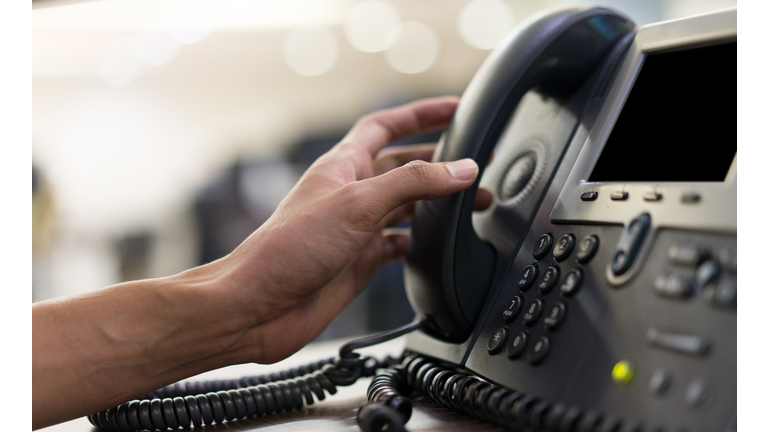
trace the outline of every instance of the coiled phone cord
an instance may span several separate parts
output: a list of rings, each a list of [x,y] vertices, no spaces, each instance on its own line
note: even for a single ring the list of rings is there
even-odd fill
[[[162,430],[207,425],[301,408],[305,404],[312,405],[316,396],[319,401],[325,399],[325,393],[336,394],[336,386],[349,386],[360,378],[373,376],[377,370],[396,364],[397,360],[389,356],[381,361],[371,357],[361,357],[354,349],[377,344],[400,336],[421,327],[423,322],[415,322],[392,331],[352,341],[341,347],[339,358],[323,360],[268,376],[264,375],[244,377],[237,380],[212,381],[177,383],[152,392],[140,398],[88,416],[89,421],[95,426],[107,430],[133,431],[138,430]],[[382,411],[389,416],[391,408],[385,407],[379,410],[371,410],[375,414]],[[410,401],[401,410],[407,405],[410,418]]]

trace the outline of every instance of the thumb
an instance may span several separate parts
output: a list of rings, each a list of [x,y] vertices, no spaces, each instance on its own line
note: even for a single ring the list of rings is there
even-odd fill
[[[378,196],[377,205],[382,207],[374,210],[380,215],[385,215],[394,209],[409,202],[425,199],[430,200],[438,199],[463,190],[471,186],[477,177],[479,169],[475,161],[467,158],[452,162],[442,163],[429,163],[424,161],[416,160],[376,177],[363,180],[364,186],[372,196]]]

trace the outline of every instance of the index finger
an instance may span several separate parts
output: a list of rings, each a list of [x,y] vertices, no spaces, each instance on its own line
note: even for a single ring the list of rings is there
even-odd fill
[[[397,107],[375,112],[360,119],[343,139],[340,144],[360,145],[367,149],[372,158],[385,146],[394,140],[426,132],[446,126],[450,123],[459,101],[458,97],[450,96],[421,100]]]

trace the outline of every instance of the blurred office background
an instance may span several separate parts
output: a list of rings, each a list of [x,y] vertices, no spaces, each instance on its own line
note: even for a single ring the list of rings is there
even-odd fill
[[[334,144],[361,114],[424,97],[461,93],[490,50],[517,23],[541,9],[574,2],[563,0],[54,0],[33,0],[32,27],[33,302],[68,295],[128,280],[169,275],[224,256],[264,222],[310,163]],[[367,290],[319,338],[328,339],[393,328],[413,318],[403,290],[402,264],[392,264],[378,273]],[[629,14],[639,25],[735,6],[734,0],[613,0],[600,2]],[[437,133],[418,139],[435,140]]]

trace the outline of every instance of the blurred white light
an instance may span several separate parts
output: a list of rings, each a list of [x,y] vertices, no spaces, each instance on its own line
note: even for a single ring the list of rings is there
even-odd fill
[[[309,76],[315,76],[324,74],[334,66],[337,60],[339,51],[337,40],[331,31],[324,27],[309,27],[292,31],[287,37],[283,45],[283,54],[286,62],[291,69],[300,75]]]
[[[348,42],[357,49],[364,52],[376,52],[383,51],[392,46],[397,38],[397,27],[401,20],[399,13],[394,6],[387,2],[379,0],[367,0],[357,4],[350,10],[345,19],[344,30]]]
[[[476,0],[467,4],[460,10],[457,22],[458,32],[463,40],[473,47],[486,50],[495,48],[504,37],[514,26],[514,15],[510,6],[500,0]]]
[[[133,49],[133,38],[126,36],[122,36],[111,39],[107,42],[101,51],[98,62],[98,72],[100,77],[109,84],[116,87],[122,87],[127,85],[134,81],[140,74],[143,68],[142,63],[135,57]]]
[[[178,55],[181,48],[180,43],[170,34],[171,28],[171,23],[168,18],[158,16],[148,20],[136,36],[134,40],[134,49],[137,56],[148,65],[153,66],[159,66],[169,62]]]
[[[426,25],[419,22],[412,21],[401,24],[398,29],[399,35],[394,45],[385,52],[385,56],[389,65],[399,72],[407,74],[414,74],[423,72],[431,67],[437,58],[439,50],[439,42],[435,33]]]
[[[175,3],[170,13],[171,17],[169,21],[171,35],[179,42],[183,44],[192,44],[200,42],[210,36],[213,32],[223,11],[215,2],[208,0],[182,0]]]

